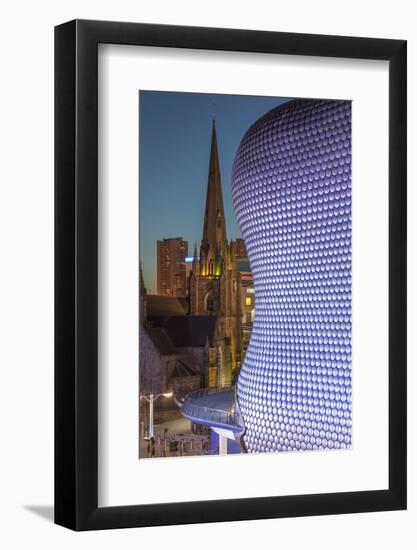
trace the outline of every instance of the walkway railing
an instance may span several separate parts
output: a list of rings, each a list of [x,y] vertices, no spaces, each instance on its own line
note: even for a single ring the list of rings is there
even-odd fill
[[[222,386],[214,388],[208,388],[197,390],[187,394],[181,408],[183,413],[189,417],[204,421],[208,423],[214,423],[236,428],[243,429],[243,424],[240,413],[235,410],[235,386]],[[226,410],[207,406],[198,401],[207,396],[221,393],[228,392],[233,393],[233,402],[231,410]]]

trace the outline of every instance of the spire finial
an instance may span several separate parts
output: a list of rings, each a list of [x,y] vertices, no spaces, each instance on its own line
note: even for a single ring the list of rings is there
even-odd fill
[[[215,116],[216,112],[215,114],[216,105],[215,101],[213,98],[212,105],[212,121],[214,126],[215,122]]]

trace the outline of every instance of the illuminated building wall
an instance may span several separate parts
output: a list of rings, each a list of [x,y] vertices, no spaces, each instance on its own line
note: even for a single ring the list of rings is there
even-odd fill
[[[188,242],[179,237],[175,238],[170,238],[157,241],[157,293],[161,295],[174,296],[186,296],[187,292],[185,259],[188,255]]]
[[[246,244],[254,279],[256,302],[253,332],[238,381],[238,401],[246,429],[244,440],[248,452],[257,452],[344,448],[351,446],[351,102],[344,101],[294,100],[271,111],[255,123],[244,136],[235,158],[232,179],[232,191],[235,210]]]

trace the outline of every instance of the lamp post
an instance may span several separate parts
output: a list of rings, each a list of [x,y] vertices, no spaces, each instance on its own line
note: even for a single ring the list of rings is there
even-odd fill
[[[154,403],[158,398],[165,397],[167,398],[172,396],[174,392],[170,391],[170,392],[161,393],[154,395],[152,392],[148,395],[142,394],[139,399],[145,399],[149,404],[149,440],[153,439],[154,435]]]

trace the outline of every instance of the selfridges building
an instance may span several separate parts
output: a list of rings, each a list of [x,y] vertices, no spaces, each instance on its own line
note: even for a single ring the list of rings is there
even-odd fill
[[[254,280],[256,304],[253,332],[238,381],[237,396],[245,427],[244,443],[248,452],[339,449],[351,446],[352,415],[351,328],[351,101],[293,100],[274,109],[257,121],[245,134],[235,157],[232,179],[232,192],[235,210],[246,244]]]

